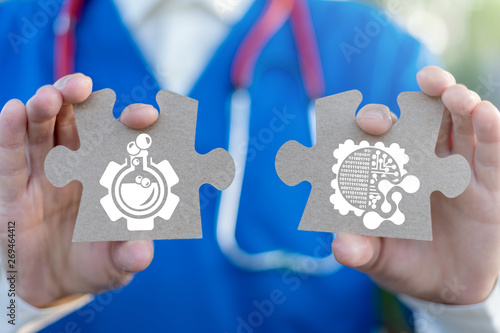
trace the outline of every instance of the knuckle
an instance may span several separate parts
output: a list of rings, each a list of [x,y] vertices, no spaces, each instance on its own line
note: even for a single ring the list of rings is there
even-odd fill
[[[38,90],[36,94],[27,102],[28,116],[28,120],[31,122],[44,122],[57,115],[58,112],[62,105],[63,100],[61,95],[59,91],[52,86],[44,86]]]
[[[474,107],[477,103],[473,95],[466,86],[462,85],[454,85],[445,90],[442,96],[443,102],[448,109],[453,114],[461,116],[469,116]]]

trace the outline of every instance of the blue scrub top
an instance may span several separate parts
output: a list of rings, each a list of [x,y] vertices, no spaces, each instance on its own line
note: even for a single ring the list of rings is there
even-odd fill
[[[221,252],[215,238],[215,216],[218,191],[209,185],[200,187],[203,240],[164,240],[155,242],[155,257],[150,267],[137,275],[128,287],[99,295],[88,305],[48,327],[42,332],[201,332],[367,332],[381,325],[379,291],[367,276],[348,268],[342,268],[333,275],[317,277],[285,271],[249,272],[233,266]],[[307,117],[308,98],[305,94],[291,28],[287,22],[265,47],[257,62],[250,91],[252,101],[249,151],[235,236],[242,248],[253,253],[283,248],[309,255],[330,253],[331,235],[301,231],[297,228],[310,191],[308,182],[289,188],[278,178],[274,166],[275,155],[283,143],[293,139],[310,146]],[[387,105],[399,115],[396,97],[401,91],[418,90],[415,73],[432,59],[419,43],[388,21],[381,10],[356,3],[312,0],[310,6],[326,82],[326,96],[356,88],[364,94],[363,104],[376,103]],[[130,103],[149,103],[156,106],[155,96],[159,86],[110,0],[88,0],[77,30],[76,70],[92,77],[95,90],[111,88],[118,94],[114,110],[115,117]],[[41,85],[53,83],[53,24],[59,1],[8,1],[0,5],[0,30],[3,37],[0,43],[0,101],[2,105],[11,98],[18,98],[26,102]],[[241,41],[262,11],[265,1],[258,0],[233,29],[218,50],[189,95],[200,102],[196,136],[196,150],[203,154],[217,147],[228,147],[228,99],[233,89],[229,75],[233,57]],[[282,129],[264,137],[261,130],[269,127],[277,113],[282,115]]]

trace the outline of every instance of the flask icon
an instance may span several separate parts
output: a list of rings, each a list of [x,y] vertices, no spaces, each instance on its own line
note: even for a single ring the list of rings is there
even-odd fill
[[[113,223],[123,217],[127,222],[127,227],[129,231],[152,230],[157,217],[167,220],[171,217],[180,200],[171,190],[172,186],[178,183],[179,179],[169,162],[165,160],[159,163],[154,163],[148,151],[152,144],[152,137],[144,133],[137,136],[136,141],[130,142],[127,146],[128,157],[122,165],[112,161],[108,165],[100,180],[100,184],[108,189],[108,194],[99,201]]]

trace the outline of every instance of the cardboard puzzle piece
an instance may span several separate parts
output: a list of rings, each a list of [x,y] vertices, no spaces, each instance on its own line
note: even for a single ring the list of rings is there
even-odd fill
[[[287,185],[293,186],[305,180],[311,183],[312,189],[299,226],[300,230],[332,232],[344,232],[365,235],[426,240],[432,240],[430,198],[431,192],[438,191],[449,197],[459,196],[469,184],[471,173],[467,160],[458,154],[439,159],[435,154],[435,148],[445,107],[438,98],[432,98],[420,92],[406,92],[398,95],[398,103],[401,109],[401,117],[386,134],[378,136],[368,135],[358,127],[354,119],[354,115],[362,100],[360,91],[354,90],[316,100],[317,143],[309,149],[295,141],[289,141],[280,148],[276,158],[276,169],[279,176]]]
[[[207,182],[220,190],[227,188],[233,180],[235,170],[234,163],[228,152],[220,148],[203,155],[198,154],[195,150],[195,138],[197,114],[197,101],[168,91],[160,91],[157,96],[161,116],[153,125],[143,130],[129,129],[113,117],[112,110],[116,95],[111,89],[94,92],[84,103],[75,105],[74,109],[80,140],[80,148],[74,152],[63,146],[58,146],[51,150],[45,161],[45,170],[48,178],[56,187],[62,187],[75,180],[83,183],[83,192],[73,237],[73,241],[87,241],[198,238],[202,238],[199,196],[199,187]]]

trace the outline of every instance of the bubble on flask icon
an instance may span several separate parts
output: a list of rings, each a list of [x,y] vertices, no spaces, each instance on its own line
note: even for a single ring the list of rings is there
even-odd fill
[[[127,151],[130,155],[134,156],[140,153],[141,149],[137,146],[135,142],[130,142],[127,146]]]
[[[137,147],[142,150],[146,150],[147,149],[151,146],[152,142],[152,141],[151,137],[147,134],[143,133],[138,136],[135,142]]]
[[[143,178],[141,182],[141,186],[145,188],[148,188],[151,184],[151,183],[150,179],[146,178]]]

